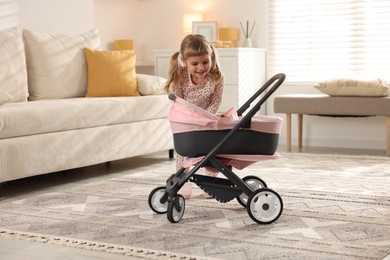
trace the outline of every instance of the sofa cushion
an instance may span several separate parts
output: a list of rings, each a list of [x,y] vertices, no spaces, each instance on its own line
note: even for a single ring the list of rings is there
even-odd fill
[[[84,55],[82,49],[85,47],[96,48],[100,48],[100,41],[97,30],[93,30],[74,36],[57,34],[39,33],[24,30],[23,35],[25,43],[28,79],[29,97],[30,100],[50,99],[79,97],[84,97],[87,89],[87,69]]]
[[[137,85],[135,67],[135,60],[136,58],[134,50],[110,51],[95,50],[87,48],[84,48],[84,53],[86,58],[88,71],[88,76],[87,97],[99,97],[122,96],[139,96],[139,93],[137,89]]]
[[[136,76],[137,78],[137,82],[138,90],[141,95],[156,95],[163,94],[167,93],[164,90],[164,85],[166,81],[166,79],[161,77],[150,75],[142,74],[138,74]]]
[[[0,55],[1,59],[0,68],[0,105],[10,102],[20,102],[27,101],[28,96],[27,77],[25,55],[21,29],[14,28],[0,31]]]
[[[161,118],[167,118],[168,112],[171,102],[166,95],[157,95],[153,96],[123,97],[87,98],[57,99],[50,99],[19,103],[9,103],[0,107],[0,138],[6,138],[70,130],[75,130],[84,128],[127,123],[151,120]]]

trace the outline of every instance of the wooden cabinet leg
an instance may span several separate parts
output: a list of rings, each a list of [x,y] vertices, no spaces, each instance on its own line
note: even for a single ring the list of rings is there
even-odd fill
[[[298,148],[301,149],[302,149],[302,140],[303,124],[303,116],[302,114],[298,114]]]
[[[287,151],[290,152],[291,150],[291,115],[292,114],[288,113],[286,115],[286,139]]]
[[[387,156],[390,156],[390,116],[387,116],[386,119],[386,150]]]

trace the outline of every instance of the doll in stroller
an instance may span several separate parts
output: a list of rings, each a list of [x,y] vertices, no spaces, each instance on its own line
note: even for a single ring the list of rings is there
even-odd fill
[[[171,94],[169,98],[173,101],[168,117],[170,121],[173,134],[174,146],[177,153],[188,158],[188,165],[194,165],[187,173],[184,166],[168,178],[165,185],[157,187],[150,192],[148,199],[149,207],[158,214],[167,214],[168,220],[172,223],[177,223],[182,219],[185,209],[185,198],[177,193],[187,181],[193,182],[213,198],[220,202],[225,203],[235,199],[244,207],[252,220],[260,224],[271,224],[281,216],[283,209],[283,202],[279,194],[268,187],[262,179],[256,176],[246,176],[242,179],[233,172],[233,168],[241,169],[260,160],[276,159],[278,156],[276,152],[280,132],[282,124],[282,119],[274,116],[260,116],[255,114],[260,110],[261,106],[268,98],[285,80],[285,75],[281,73],[270,78],[236,113],[233,108],[221,116],[214,115]],[[211,167],[221,173],[225,178],[197,174],[197,170],[204,167]],[[252,103],[256,104],[246,113],[247,109],[251,107]]]

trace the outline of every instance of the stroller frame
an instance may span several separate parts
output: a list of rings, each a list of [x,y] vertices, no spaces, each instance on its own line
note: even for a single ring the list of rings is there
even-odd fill
[[[271,78],[243,105],[237,111],[238,116],[242,116],[240,122],[231,129],[227,133],[218,144],[213,147],[190,171],[186,172],[184,166],[168,178],[165,186],[161,186],[154,189],[150,192],[148,199],[149,207],[155,212],[159,214],[167,213],[167,218],[171,223],[175,223],[179,222],[184,214],[185,206],[185,198],[181,195],[177,194],[181,187],[188,181],[193,182],[210,195],[217,200],[224,203],[236,198],[241,205],[245,207],[251,219],[260,224],[269,224],[277,220],[282,213],[283,207],[283,202],[279,194],[267,187],[267,184],[263,180],[256,176],[246,176],[242,179],[232,171],[232,167],[224,165],[217,156],[220,148],[242,128],[250,128],[251,120],[254,115],[258,112],[264,103],[277,89],[285,81],[285,75],[282,73],[275,75]],[[216,169],[226,177],[227,179],[196,174],[199,169],[206,166],[210,166]],[[264,93],[264,94],[256,104],[243,116],[244,113],[259,96]],[[174,101],[177,97],[170,93],[169,98]]]

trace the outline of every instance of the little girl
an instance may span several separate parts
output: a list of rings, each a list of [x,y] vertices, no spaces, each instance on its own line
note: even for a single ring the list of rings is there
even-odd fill
[[[214,47],[210,44],[204,36],[200,35],[188,35],[183,40],[181,44],[180,51],[173,54],[170,64],[168,79],[164,88],[167,93],[172,93],[181,98],[211,113],[215,114],[218,110],[221,103],[224,85],[224,79],[217,62],[217,54]],[[186,199],[191,198],[192,192],[191,184],[187,181],[177,193],[182,195]],[[184,158],[177,154],[176,165],[176,172],[182,167]],[[213,173],[206,171],[207,175],[215,175]],[[208,198],[207,193],[203,197]]]

